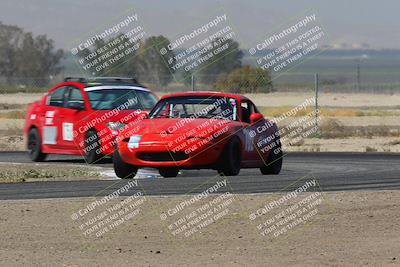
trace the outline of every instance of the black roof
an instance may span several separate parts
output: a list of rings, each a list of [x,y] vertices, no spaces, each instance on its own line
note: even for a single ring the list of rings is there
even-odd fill
[[[80,77],[67,77],[63,80],[66,82],[78,82],[83,84],[87,87],[103,85],[125,85],[136,86],[145,87],[139,83],[138,82],[135,78],[119,77],[94,77],[90,78]]]

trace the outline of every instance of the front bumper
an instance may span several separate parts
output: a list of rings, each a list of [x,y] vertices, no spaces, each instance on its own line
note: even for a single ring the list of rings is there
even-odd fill
[[[151,167],[155,168],[166,167],[191,168],[199,168],[203,166],[212,166],[217,163],[223,150],[224,144],[220,143],[211,143],[200,145],[192,142],[191,146],[186,146],[185,149],[176,149],[172,148],[167,141],[163,141],[141,142],[138,148],[130,149],[127,144],[128,144],[127,140],[123,140],[118,143],[119,154],[124,162],[140,167]]]

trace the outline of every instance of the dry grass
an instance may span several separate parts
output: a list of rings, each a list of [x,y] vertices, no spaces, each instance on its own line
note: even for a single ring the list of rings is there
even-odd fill
[[[396,140],[388,142],[388,145],[395,146],[396,145],[400,145],[400,140]]]
[[[43,93],[16,93],[14,94],[0,94],[0,105],[26,105],[32,103],[32,102],[40,100],[43,95]],[[10,109],[13,108],[18,108],[16,107],[10,107]]]
[[[20,136],[13,135],[9,136],[1,136],[0,139],[0,152],[3,151],[25,151],[26,149],[25,141],[23,136]]]
[[[320,132],[322,137],[327,138],[333,138],[344,137],[345,133],[345,129],[341,123],[338,120],[334,119],[327,119],[323,121],[320,126]]]
[[[334,152],[364,152],[368,151],[387,152],[400,153],[400,137],[376,137],[372,138],[364,137],[344,137],[342,138],[332,138],[328,139],[322,138],[306,138],[301,146],[288,146],[284,144],[284,152],[298,151],[309,152],[309,151]]]
[[[326,138],[334,138],[357,137],[366,137],[370,138],[377,137],[400,137],[400,126],[388,126],[384,125],[364,126],[344,126],[339,120],[331,118],[325,118],[320,125],[320,129],[321,137]]]
[[[24,182],[31,179],[38,180],[51,180],[55,179],[59,180],[63,180],[78,179],[95,178],[99,177],[99,173],[93,170],[87,168],[81,167],[54,168],[54,166],[44,165],[31,165],[33,164],[17,165],[8,164],[6,165],[0,165],[1,170],[0,175],[0,183],[11,182]]]
[[[376,152],[379,151],[375,148],[368,146],[367,146],[365,150],[365,152]]]
[[[15,109],[25,110],[27,106],[26,104],[22,104],[8,103],[0,103],[0,109],[1,111],[10,110],[17,110]]]
[[[354,117],[375,116],[379,117],[390,116],[396,116],[400,115],[400,111],[390,110],[380,110],[376,109],[372,110],[361,109],[343,108],[320,108],[320,112],[321,116],[328,117]],[[272,117],[278,117],[287,112],[293,109],[293,107],[285,106],[283,107],[260,107],[261,111],[265,116]],[[308,107],[308,108],[300,110],[295,114],[295,117],[299,117],[304,116],[314,111],[314,107]]]
[[[0,151],[18,151],[25,150],[25,144],[23,136],[23,131],[24,119],[0,119]]]
[[[22,131],[24,124],[24,119],[6,119],[2,118],[1,120],[0,118],[0,135],[4,137],[5,136],[11,135],[15,135],[22,136]]]
[[[24,119],[26,114],[27,113],[23,110],[11,110],[13,111],[0,112],[0,119]]]

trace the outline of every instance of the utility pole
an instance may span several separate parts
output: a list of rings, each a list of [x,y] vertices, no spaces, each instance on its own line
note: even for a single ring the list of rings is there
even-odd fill
[[[358,59],[357,62],[357,91],[360,92],[360,83],[361,85],[360,76],[360,69],[361,59]]]
[[[361,65],[362,61],[368,59],[368,55],[364,54],[363,55],[356,59],[357,67],[357,91],[360,92],[361,88]]]
[[[318,73],[316,73],[314,74],[315,90],[315,121],[316,133],[319,133],[318,124],[318,114],[319,112],[318,107],[318,103],[319,79]]]

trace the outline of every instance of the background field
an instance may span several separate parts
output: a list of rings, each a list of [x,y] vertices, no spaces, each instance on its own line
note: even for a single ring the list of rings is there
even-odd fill
[[[322,93],[319,100],[322,120],[319,126],[320,135],[310,135],[300,142],[285,147],[285,151],[347,151],[370,152],[376,151],[389,152],[400,152],[400,128],[399,111],[400,94],[370,94],[364,93],[360,94],[328,93]],[[3,108],[0,112],[0,150],[5,151],[21,150],[25,149],[22,133],[26,108],[28,103],[41,99],[42,93],[19,93],[17,94],[3,94],[0,98],[0,104]],[[305,100],[314,96],[312,92],[277,92],[268,94],[247,94],[249,98],[253,100],[267,118],[275,118],[288,111]],[[280,128],[298,119],[314,109],[311,105],[306,111],[298,113],[296,117],[287,119],[279,123]],[[159,97],[166,92],[158,92]]]

